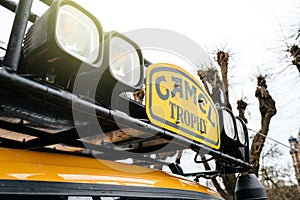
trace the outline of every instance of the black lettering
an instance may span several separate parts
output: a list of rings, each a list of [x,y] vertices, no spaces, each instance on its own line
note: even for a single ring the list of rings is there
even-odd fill
[[[197,129],[200,131],[202,131],[202,123],[203,119],[199,117],[198,120]]]
[[[182,117],[183,113],[183,109],[179,106],[177,106],[177,121],[179,121],[183,123],[184,122],[183,119],[183,115]]]
[[[203,125],[202,133],[205,134],[207,133],[207,127],[206,129],[207,125],[207,121],[203,120],[202,119]]]
[[[197,122],[197,130],[198,130],[202,133],[206,133],[207,122],[201,118],[200,117],[196,118],[198,119]]]
[[[202,100],[201,104],[200,102],[199,104],[200,110],[205,114],[206,114],[206,110],[204,108],[207,102],[207,101],[203,94],[199,94],[198,99],[198,100]]]
[[[185,97],[187,101],[189,97],[192,97],[193,99],[194,104],[196,105],[196,89],[193,85],[191,89],[190,86],[188,82],[186,80],[185,83]]]
[[[190,122],[191,124],[190,119],[190,114],[186,109],[184,112],[184,123],[188,126],[190,126]]]
[[[167,100],[169,97],[169,91],[167,88],[164,95],[160,89],[161,89],[161,82],[166,82],[166,80],[164,76],[161,76],[157,78],[156,81],[155,87],[156,85],[156,91],[160,99],[165,100]]]
[[[198,117],[192,113],[191,114],[191,127],[194,128],[194,124],[196,123]]]
[[[169,100],[169,104],[171,107],[171,116],[169,116],[173,119],[175,119],[174,113],[174,109],[177,107],[176,104],[175,104],[170,101]]]
[[[175,97],[175,96],[177,92],[180,94],[180,98],[183,98],[182,83],[182,79],[176,77],[172,77],[172,81],[174,82],[174,88],[172,92],[172,98]]]
[[[201,131],[201,118],[199,117],[197,117],[197,130],[200,131]]]

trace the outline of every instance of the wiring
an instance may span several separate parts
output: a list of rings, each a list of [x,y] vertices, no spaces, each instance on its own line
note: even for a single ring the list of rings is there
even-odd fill
[[[290,149],[291,150],[298,152],[298,150],[291,147],[282,143],[283,142],[280,142],[272,138],[262,134],[262,133],[256,131],[250,128],[247,128],[248,130],[260,135],[268,139],[273,141],[274,142],[279,144]]]
[[[195,157],[194,158],[194,162],[197,163],[204,163],[210,161],[214,159],[213,157],[203,160],[197,160],[197,158],[199,154],[200,153],[196,153]]]

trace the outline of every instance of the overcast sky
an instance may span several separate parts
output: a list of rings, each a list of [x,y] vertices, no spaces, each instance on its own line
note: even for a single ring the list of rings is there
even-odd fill
[[[282,40],[291,34],[290,29],[299,23],[300,18],[298,14],[300,10],[300,3],[296,0],[254,0],[248,1],[240,0],[220,1],[216,0],[208,1],[190,0],[186,1],[172,0],[162,0],[142,1],[138,0],[122,1],[118,0],[102,1],[86,0],[78,0],[98,17],[105,31],[117,30],[121,33],[143,28],[161,28],[178,32],[195,41],[212,55],[218,49],[229,50],[232,55],[230,62],[230,100],[235,109],[236,100],[242,97],[246,97],[249,104],[247,117],[250,121],[248,126],[255,130],[260,130],[260,116],[258,108],[258,101],[254,96],[256,85],[256,76],[260,73],[268,75],[267,84],[271,94],[276,102],[278,112],[271,122],[269,136],[288,145],[288,138],[292,136],[297,137],[300,126],[300,79],[296,67],[292,67],[279,74],[282,69],[288,67],[287,60],[282,54],[287,48]],[[289,150],[283,147],[282,149],[288,154]]]
[[[254,95],[256,87],[256,77],[259,73],[268,75],[267,82],[269,91],[276,103],[278,112],[271,122],[269,136],[287,145],[289,136],[297,137],[300,126],[300,78],[296,67],[288,66],[287,62],[289,58],[284,56],[285,44],[281,40],[288,37],[294,29],[299,28],[300,15],[296,14],[300,11],[300,0],[211,0],[207,1],[195,0],[153,0],[149,1],[133,0],[99,0],[76,0],[96,16],[101,23],[105,31],[117,30],[121,33],[144,28],[160,28],[178,32],[193,40],[205,49],[213,60],[213,53],[220,49],[229,50],[231,54],[229,72],[230,100],[236,115],[236,100],[244,97],[249,104],[246,116],[249,120],[248,127],[258,131],[260,127],[260,115],[258,107],[258,101]],[[12,21],[10,12],[0,9],[0,19],[2,27],[0,33],[0,40],[8,41],[8,32],[3,31],[3,24],[9,25]],[[289,149],[282,147],[285,154],[289,160]],[[42,12],[41,7],[35,7],[36,12]]]
[[[77,0],[97,16],[105,31],[118,30],[120,33],[145,28],[160,28],[175,31],[195,41],[212,55],[218,49],[229,50],[232,55],[230,62],[230,75],[231,102],[235,105],[235,98],[248,97],[250,105],[247,111],[252,113],[249,118],[253,119],[249,126],[258,130],[260,118],[258,109],[257,100],[254,96],[256,85],[255,76],[260,73],[269,75],[268,84],[270,93],[277,103],[278,112],[271,124],[270,136],[287,144],[287,140],[291,134],[296,137],[300,126],[300,89],[295,88],[300,81],[296,68],[291,66],[281,74],[277,74],[284,66],[288,67],[280,53],[284,53],[287,48],[282,40],[290,36],[292,25],[299,25],[300,17],[299,13],[300,9],[300,3],[296,0],[254,0],[248,1],[234,0],[224,1],[216,0],[208,1],[190,0],[186,1],[174,0],[155,0],[149,1],[131,0],[127,1],[115,0],[106,1],[84,0]],[[292,78],[293,85],[288,84]],[[284,126],[288,123],[290,127]]]
[[[236,100],[245,97],[249,105],[247,109],[248,127],[258,131],[260,127],[260,115],[258,107],[258,101],[254,95],[256,87],[256,77],[259,73],[268,75],[267,84],[271,94],[276,103],[278,112],[271,122],[269,136],[287,145],[289,136],[297,137],[300,126],[300,81],[299,74],[295,67],[288,67],[287,58],[282,55],[287,48],[282,40],[290,35],[295,25],[299,25],[300,16],[296,14],[300,12],[300,3],[296,0],[231,0],[227,1],[215,0],[206,1],[194,0],[183,1],[179,0],[154,0],[148,1],[132,0],[128,1],[114,0],[106,1],[84,0],[77,0],[97,16],[105,31],[118,30],[120,33],[145,28],[160,28],[175,31],[193,40],[205,49],[213,59],[213,53],[219,49],[229,50],[231,54],[229,74],[230,92],[230,100],[236,113]],[[289,149],[282,147],[286,157],[289,159]],[[288,69],[278,74],[284,67]]]

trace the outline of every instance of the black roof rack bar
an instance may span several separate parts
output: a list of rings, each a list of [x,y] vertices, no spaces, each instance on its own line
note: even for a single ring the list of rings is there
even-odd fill
[[[84,147],[82,143],[76,139],[79,137],[72,139],[65,138],[60,136],[60,135],[48,133],[48,135],[46,132],[46,136],[45,136],[30,140],[24,143],[23,148],[26,149],[35,149],[56,144],[61,143],[67,144],[76,147]],[[72,136],[77,135],[76,129],[69,129],[71,130],[62,131],[63,134],[67,134],[72,135]]]
[[[27,23],[29,19],[31,11],[33,0],[20,0],[19,3],[17,7],[13,25],[11,33],[8,44],[6,53],[3,64],[10,68],[13,71],[17,71],[19,63],[19,61],[21,57],[22,45],[24,36],[26,31]]]
[[[15,140],[14,140],[2,137],[0,137],[0,145],[1,147],[12,148],[18,148],[22,145],[19,145],[23,143]]]
[[[79,156],[81,157],[94,158],[94,156],[93,155],[82,152],[75,151],[77,152],[71,151],[67,151],[61,150],[54,148],[49,148],[45,147],[45,148],[34,149],[30,151],[42,152],[51,153],[57,153],[67,155]]]
[[[184,173],[183,176],[196,176],[200,175],[201,177],[201,174],[209,176],[210,175],[214,175],[223,173],[221,171],[217,171],[209,170],[211,171],[198,172],[188,173]]]
[[[78,135],[76,138],[77,133],[75,128],[68,130],[60,132],[61,135],[51,134],[53,133],[48,133],[44,131],[35,129],[24,125],[8,122],[1,120],[0,121],[0,128],[11,131],[28,135],[38,138],[30,140],[22,143],[22,146],[19,146],[19,148],[26,149],[33,149],[40,148],[46,146],[48,146],[54,144],[61,143],[64,141],[68,141],[70,145],[72,140],[67,140],[67,138],[60,136],[63,135],[69,135],[69,137],[73,136],[75,138],[74,140],[78,138]],[[73,147],[74,146],[82,147],[83,145],[79,143],[73,143]]]
[[[41,149],[44,147],[61,143],[61,144],[65,144],[69,146],[83,148],[89,148],[89,149],[108,153],[106,149],[110,149],[109,152],[113,151],[109,148],[102,149],[98,145],[94,145],[87,142],[83,142],[79,140],[78,141],[79,137],[75,128],[53,134],[49,133],[29,127],[19,124],[4,121],[0,119],[0,128],[11,131],[37,137],[37,138],[22,142],[23,143],[17,143],[13,140],[5,140],[4,145],[2,143],[2,146],[17,148],[24,149],[29,149],[33,150],[37,149]],[[146,154],[147,152],[151,152],[155,151],[160,154],[160,149],[164,147],[164,152],[172,151],[181,147],[177,144],[172,143],[167,145],[165,144],[161,144],[150,147],[134,150],[129,150],[127,151],[135,154],[137,153],[142,154]],[[124,159],[124,155],[120,155],[119,150],[114,154],[117,155],[119,159],[122,158]],[[161,164],[163,163],[158,163]]]
[[[13,12],[17,12],[16,11],[18,5],[19,4],[12,0],[1,0],[0,2],[0,6],[1,5],[9,10]],[[38,19],[38,15],[34,14],[35,13],[30,13],[29,21],[33,23]]]
[[[173,150],[184,150],[185,148],[181,145],[177,144],[172,141],[170,143],[164,144],[166,143],[160,144],[159,144],[147,147],[139,148],[131,150],[128,150],[128,151],[136,153],[141,153],[154,152],[155,150],[155,153],[173,152],[175,151]]]
[[[89,154],[81,152],[72,152],[66,151],[50,148],[43,147],[38,149],[33,149],[33,151],[45,152],[54,153],[58,153],[70,155],[88,157],[93,157],[99,159],[104,159],[108,160],[110,159],[121,160],[125,158],[124,155],[120,154],[114,150],[110,150],[104,154]],[[1,137],[0,138],[0,147],[19,149],[21,149],[20,148],[24,142],[17,141]],[[147,163],[152,164],[169,165],[170,163],[160,160],[156,160],[151,158],[138,156],[135,156],[134,159],[142,161],[139,165],[144,165],[141,163],[149,162]]]
[[[33,136],[39,136],[39,138],[27,141],[21,142],[5,138],[0,137],[0,146],[21,149],[31,149],[35,150],[40,149],[40,150],[45,149],[44,147],[49,145],[62,143],[72,147],[78,147],[96,151],[110,155],[110,158],[120,159],[124,159],[128,157],[128,155],[134,156],[134,159],[154,163],[164,165],[169,165],[170,163],[163,161],[156,160],[151,158],[147,158],[140,154],[130,152],[124,152],[110,148],[81,141],[76,139],[70,140],[67,138],[61,137],[63,135],[71,134],[75,132],[76,134],[76,129],[72,129],[65,131],[60,132],[60,137],[58,137],[57,135],[34,129],[21,125],[0,120],[0,127],[4,129]],[[100,153],[97,157],[101,157]],[[48,143],[46,142],[51,141]]]
[[[55,137],[51,137],[52,133],[51,135],[50,133],[50,138],[46,132],[46,136],[45,138],[41,137],[34,139],[29,142],[31,143],[27,145],[27,148],[38,148],[42,146],[47,146],[59,143],[62,143],[74,140],[81,139],[78,134],[76,128],[72,128],[72,129],[62,131],[54,134]],[[84,137],[94,136],[100,134],[104,133],[102,132],[85,132]],[[1,123],[0,126],[1,128]],[[49,139],[44,139],[47,138]],[[81,145],[80,146],[81,148]]]
[[[151,162],[151,163],[155,163],[163,165],[168,165],[172,163],[166,162],[167,161],[158,160],[148,157],[144,157],[144,154],[128,152],[129,151],[122,151],[113,149],[98,145],[93,144],[86,142],[82,142],[87,149],[93,150],[105,153],[106,154],[111,154],[112,156],[116,155],[116,156],[124,159],[128,158],[132,158],[137,160]]]
[[[231,156],[215,150],[208,147],[202,144],[196,142],[192,142],[191,140],[176,134],[170,132],[161,128],[156,127],[152,125],[127,116],[113,110],[102,110],[104,109],[98,110],[96,108],[100,106],[93,105],[93,106],[96,111],[96,113],[98,113],[97,111],[101,111],[101,114],[98,116],[108,116],[108,118],[106,119],[114,120],[118,121],[118,124],[121,124],[125,126],[130,126],[134,125],[135,128],[141,131],[151,133],[165,139],[172,140],[172,143],[176,143],[183,146],[188,147],[192,149],[197,152],[204,152],[213,156],[221,161],[239,165],[245,168],[250,169],[252,168],[250,164],[239,159],[235,158]]]
[[[74,109],[80,112],[87,114],[91,114],[96,113],[97,117],[102,120],[112,121],[110,122],[118,121],[118,125],[123,125],[126,127],[133,127],[138,130],[159,136],[162,138],[178,142],[178,144],[182,145],[188,148],[189,147],[197,152],[203,151],[209,154],[222,161],[241,166],[241,167],[250,169],[251,165],[248,163],[236,158],[205,146],[205,145],[194,142],[188,139],[170,132],[146,123],[128,116],[117,111],[99,106],[92,103],[84,100],[73,94],[66,91],[56,90],[45,85],[42,85],[33,81],[8,72],[5,67],[0,68],[0,80],[3,84],[22,91],[26,91],[33,95],[38,96],[42,96],[44,100],[55,104],[62,107],[68,107],[68,109]]]

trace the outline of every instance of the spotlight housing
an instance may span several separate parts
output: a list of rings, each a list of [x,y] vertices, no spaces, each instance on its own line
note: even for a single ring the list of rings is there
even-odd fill
[[[39,80],[43,80],[63,89],[72,90],[72,86],[79,67],[84,67],[87,71],[100,67],[102,63],[103,47],[103,31],[100,23],[96,18],[83,8],[74,2],[67,0],[59,0],[53,2],[50,7],[30,28],[26,35],[24,42],[23,54],[25,62],[20,67],[19,73],[31,74],[33,77],[37,77]]]

